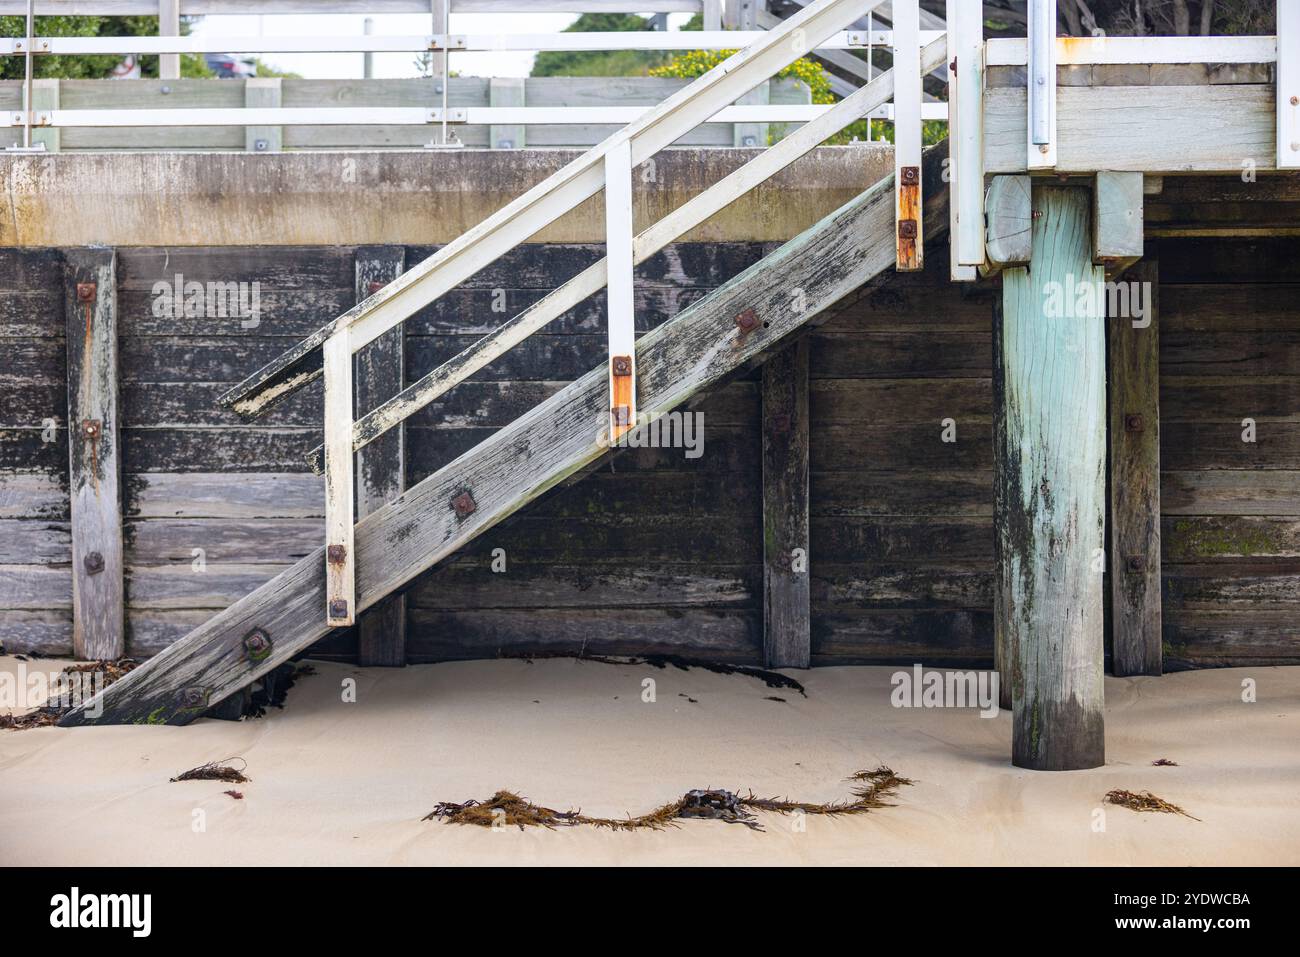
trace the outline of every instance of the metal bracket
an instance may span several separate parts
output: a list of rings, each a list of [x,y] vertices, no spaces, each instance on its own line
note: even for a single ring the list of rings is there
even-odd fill
[[[916,240],[917,236],[917,224],[915,220],[907,219],[899,222],[898,227],[898,235],[900,239]]]
[[[463,108],[457,108],[444,110],[441,108],[432,108],[427,111],[426,122],[431,124],[442,123],[444,114],[448,123],[466,123],[468,118],[468,111]]]
[[[442,35],[429,35],[427,50],[436,51],[465,50],[467,43],[465,35],[442,34]]]

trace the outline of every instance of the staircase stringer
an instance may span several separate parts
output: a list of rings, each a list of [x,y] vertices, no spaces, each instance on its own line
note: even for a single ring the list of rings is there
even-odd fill
[[[894,178],[886,178],[638,341],[643,410],[653,417],[663,414],[771,350],[823,310],[895,263]],[[601,365],[355,525],[358,610],[364,610],[569,477],[593,464],[609,451],[598,438],[607,421],[607,369]],[[324,548],[318,548],[285,572],[266,583],[64,717],[61,724],[120,723],[184,724],[331,632],[318,613],[326,595]],[[947,205],[938,168],[947,152],[943,144],[929,152],[926,183],[938,185],[932,202]],[[927,216],[929,223],[947,223],[945,214]],[[737,321],[744,314],[758,321]]]

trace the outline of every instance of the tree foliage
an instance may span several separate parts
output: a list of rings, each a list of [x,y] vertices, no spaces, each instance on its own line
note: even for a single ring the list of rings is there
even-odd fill
[[[34,22],[37,36],[56,37],[96,37],[157,36],[159,29],[158,16],[38,16]],[[124,57],[116,55],[41,55],[34,58],[34,76],[38,78],[91,79],[108,77]],[[25,75],[25,62],[22,56],[0,57],[0,79],[22,79]],[[17,37],[26,36],[26,18],[21,16],[0,16],[0,36]],[[212,75],[199,55],[182,55],[181,72],[184,77],[202,77]],[[159,73],[159,58],[155,55],[139,57],[143,77],[157,77]],[[181,29],[187,30],[183,20]]]

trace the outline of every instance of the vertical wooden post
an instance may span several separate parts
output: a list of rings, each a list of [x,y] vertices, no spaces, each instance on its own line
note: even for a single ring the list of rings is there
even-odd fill
[[[804,337],[768,359],[762,370],[763,455],[762,480],[764,540],[764,653],[767,667],[808,668],[810,663],[810,581],[808,561],[809,531],[809,447],[808,432],[809,346]]]
[[[605,179],[606,237],[608,273],[607,291],[608,313],[607,319],[609,370],[608,374],[610,399],[609,438],[611,445],[637,424],[633,242],[634,231],[631,149],[629,140],[610,148],[605,159]]]
[[[244,98],[245,108],[276,108],[281,106],[282,87],[281,78],[250,78],[245,80]],[[246,130],[246,152],[279,152],[282,148],[282,128],[277,126],[248,126]]]
[[[400,423],[357,453],[357,518],[364,517],[399,496],[405,490],[405,423]],[[404,386],[404,327],[400,326],[385,333],[355,354],[355,408],[358,418],[399,393]],[[361,614],[359,621],[358,662],[363,666],[403,666],[406,662],[406,606],[403,592],[391,595]],[[355,254],[356,299],[359,303],[398,277],[404,269],[404,247],[360,247]]]
[[[494,107],[525,107],[525,79],[521,77],[512,78],[494,77],[489,80],[489,106]],[[521,149],[525,147],[525,125],[490,125],[489,146],[493,149]]]
[[[1097,767],[1104,763],[1103,686],[1103,555],[1105,479],[1105,357],[1102,270],[1092,263],[1089,189],[1044,185],[1033,190],[1032,265],[1004,270],[999,355],[1001,383],[995,454],[1000,512],[996,519],[999,569],[998,631],[1009,657],[1013,712],[1013,764],[1030,769],[1063,770]]]
[[[60,106],[60,79],[38,79],[33,81],[33,110],[38,114],[58,110]],[[33,145],[44,144],[46,152],[59,152],[61,148],[61,129],[57,127],[45,127],[32,130]]]
[[[333,627],[352,625],[355,619],[354,477],[353,428],[353,356],[349,331],[345,328],[331,336],[323,346],[324,400],[324,434],[326,501],[326,608],[328,624]]]
[[[1276,85],[1277,135],[1277,165],[1279,169],[1300,169],[1300,5],[1290,0],[1277,0],[1276,11],[1277,60],[1275,67]]]
[[[115,252],[110,249],[77,249],[65,251],[65,281],[69,449],[73,579],[73,647],[77,658],[99,660],[120,658],[125,654],[122,523],[121,519],[115,275]]]
[[[444,35],[449,33],[450,21],[450,0],[430,0],[432,17],[432,35]],[[440,51],[436,51],[431,54],[430,63],[431,75],[436,81],[446,82],[448,78],[447,67],[448,53]]]
[[[1115,675],[1159,675],[1162,671],[1162,631],[1160,534],[1158,263],[1143,260],[1130,269],[1123,280],[1131,304],[1135,295],[1141,294],[1144,314],[1139,320],[1134,313],[1109,317],[1109,422],[1111,542],[1110,546],[1112,647],[1112,669]]]
[[[175,37],[180,36],[180,0],[159,0],[159,10],[160,22],[159,35],[163,37]],[[178,79],[180,75],[180,54],[161,54],[160,59],[160,70],[159,75],[161,79]]]
[[[893,63],[895,82],[894,104],[895,116],[896,268],[901,271],[917,271],[923,268],[924,249],[923,242],[921,163],[922,153],[922,79],[920,67],[920,33],[918,0],[895,0],[893,7],[894,22]],[[953,235],[950,240],[955,243],[959,238]]]
[[[703,0],[703,18],[702,27],[704,31],[718,31],[722,29],[723,9],[723,0]]]

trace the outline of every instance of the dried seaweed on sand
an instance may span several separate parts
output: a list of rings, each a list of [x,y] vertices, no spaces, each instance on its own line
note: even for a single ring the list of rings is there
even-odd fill
[[[1137,793],[1120,789],[1108,791],[1105,797],[1107,803],[1118,805],[1139,812],[1147,812],[1170,813],[1184,816],[1197,821],[1201,820],[1191,815],[1180,807],[1154,795],[1148,791]]]
[[[709,819],[741,824],[753,830],[764,830],[752,811],[764,811],[783,814],[798,813],[826,815],[844,815],[864,813],[872,809],[893,806],[883,799],[893,796],[899,788],[913,783],[883,766],[874,770],[857,772],[849,779],[859,782],[850,799],[822,804],[794,801],[784,798],[760,798],[750,791],[743,795],[721,789],[700,789],[689,791],[678,800],[636,817],[602,818],[583,815],[580,810],[560,811],[535,804],[512,792],[501,790],[485,801],[441,802],[423,820],[441,820],[451,823],[489,827],[516,826],[522,829],[532,826],[551,828],[585,825],[613,830],[658,829],[677,826],[677,821],[684,819]]]
[[[51,688],[51,697],[45,704],[29,712],[19,715],[0,715],[0,730],[25,730],[56,725],[63,716],[82,699],[80,689],[88,687],[98,691],[114,683],[139,665],[135,659],[125,657],[120,659],[85,662],[67,666],[56,676]]]
[[[758,679],[769,687],[794,691],[807,698],[807,694],[802,684],[792,677],[762,668],[687,658],[675,655],[655,654],[628,656],[612,656],[581,653],[520,653],[503,655],[500,657],[530,661],[554,658],[568,658],[583,661],[617,665],[647,665],[662,670],[671,666],[683,671],[698,668],[722,675],[739,675]]]
[[[229,758],[219,761],[210,762],[187,771],[169,781],[174,783],[183,781],[200,780],[215,780],[230,783],[248,783],[251,779],[244,775],[247,765],[242,758]],[[238,769],[226,765],[227,761],[239,761],[244,763],[243,767]]]

